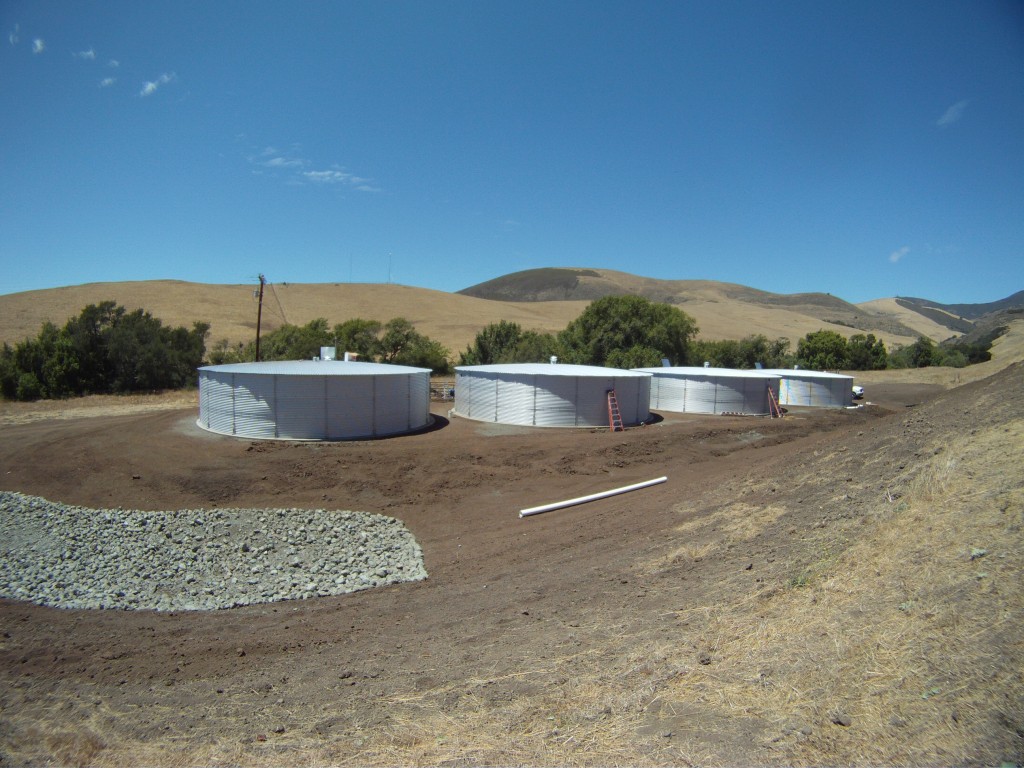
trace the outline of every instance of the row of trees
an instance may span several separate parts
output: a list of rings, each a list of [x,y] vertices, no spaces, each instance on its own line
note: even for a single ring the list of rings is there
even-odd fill
[[[807,334],[791,353],[788,339],[753,335],[740,340],[696,341],[698,328],[694,319],[676,307],[635,296],[611,296],[594,301],[562,331],[556,334],[524,330],[516,323],[502,321],[486,326],[458,358],[461,365],[546,361],[553,355],[568,363],[625,368],[659,366],[664,358],[674,365],[703,365],[734,368],[780,368],[795,365],[814,370],[866,370],[936,365],[961,366],[989,359],[990,342],[958,347],[941,346],[922,336],[913,344],[887,351],[883,342],[871,334],[855,334],[848,339],[835,332],[823,330]],[[59,398],[73,395],[175,389],[195,384],[197,368],[204,362],[209,324],[195,323],[192,329],[167,327],[142,309],[131,312],[109,301],[90,305],[60,328],[46,322],[37,337],[0,349],[0,394],[9,399]],[[385,323],[357,318],[330,327],[322,317],[301,326],[287,324],[261,338],[262,360],[310,359],[326,345],[357,354],[364,360],[424,367],[439,375],[451,374],[450,350],[417,331],[407,319],[399,317]],[[255,342],[233,345],[221,340],[210,351],[208,363],[217,364],[255,360]]]
[[[593,302],[559,334],[547,334],[523,330],[518,324],[504,321],[486,326],[460,357],[459,364],[464,365],[542,361],[556,355],[563,362],[625,368],[658,366],[666,358],[674,365],[709,365],[728,368],[755,368],[758,363],[767,368],[787,368],[795,365],[812,370],[874,370],[938,365],[960,367],[990,359],[989,344],[941,346],[922,336],[915,343],[888,351],[883,341],[870,334],[855,334],[848,339],[834,331],[822,330],[805,335],[792,353],[788,338],[769,339],[763,335],[752,335],[740,340],[694,340],[698,328],[693,318],[671,305],[654,303],[637,296],[611,296]]]
[[[110,300],[85,308],[62,327],[46,322],[35,339],[27,339],[12,347],[5,343],[0,351],[0,392],[6,399],[29,400],[76,395],[176,389],[195,383],[197,367],[203,363],[209,324],[196,322],[191,329],[166,327],[149,313],[140,309],[130,312]]]
[[[504,321],[484,327],[470,346],[460,355],[459,365],[473,365],[514,362],[538,362],[556,355],[562,362],[622,368],[657,366],[666,357],[676,362],[688,360],[693,337],[698,329],[694,319],[677,308],[667,304],[655,303],[637,296],[609,296],[594,301],[559,334],[524,331],[518,324]]]
[[[986,343],[937,345],[929,338],[921,336],[912,344],[896,347],[887,353],[884,343],[872,334],[856,334],[847,339],[833,331],[821,330],[807,335],[799,341],[795,361],[804,367],[816,370],[874,370],[936,366],[963,367],[991,359],[991,339]]]
[[[340,353],[347,352],[357,353],[363,361],[374,361],[428,368],[437,374],[451,373],[450,352],[438,342],[416,331],[411,322],[399,316],[383,324],[375,320],[353,319],[329,328],[326,318],[317,318],[302,326],[287,324],[261,337],[260,358],[264,361],[310,359],[319,354],[322,346],[335,346]],[[225,340],[213,345],[209,358],[211,365],[255,360],[255,341],[232,346]]]
[[[523,330],[518,324],[506,321],[490,324],[477,334],[474,342],[460,355],[459,365],[471,365],[544,361],[553,355],[563,362],[622,368],[657,367],[666,358],[674,365],[702,365],[705,361],[717,367],[754,368],[756,363],[769,367],[782,367],[792,364],[788,339],[781,338],[773,341],[762,335],[750,336],[742,340],[698,341],[693,338],[699,330],[694,319],[676,307],[633,296],[611,296],[594,301],[560,333],[554,334]]]

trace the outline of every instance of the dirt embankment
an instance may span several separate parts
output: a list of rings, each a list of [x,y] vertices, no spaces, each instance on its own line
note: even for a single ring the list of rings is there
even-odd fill
[[[1024,369],[1016,365],[991,378],[943,391],[940,385],[872,383],[864,410],[791,412],[784,420],[679,416],[626,432],[503,429],[438,415],[437,429],[384,441],[321,445],[232,440],[198,431],[193,408],[6,425],[0,450],[0,487],[96,508],[304,507],[382,512],[402,519],[424,548],[428,580],[344,596],[204,613],[62,611],[0,601],[0,750],[4,764],[154,765],[477,764],[992,764],[1024,757],[1022,613]],[[665,485],[557,512],[519,520],[518,509],[663,475]]]

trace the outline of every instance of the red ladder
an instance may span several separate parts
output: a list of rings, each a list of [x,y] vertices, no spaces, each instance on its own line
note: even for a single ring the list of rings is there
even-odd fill
[[[782,418],[783,414],[778,401],[774,392],[769,384],[767,388],[768,390],[770,417],[773,418],[777,417]]]
[[[619,431],[624,431],[624,428],[615,390],[613,389],[607,391],[607,397],[609,416],[609,422],[610,430],[614,432]]]

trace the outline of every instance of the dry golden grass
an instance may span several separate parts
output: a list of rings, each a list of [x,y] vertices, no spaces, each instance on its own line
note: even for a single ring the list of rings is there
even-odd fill
[[[198,407],[198,391],[193,389],[189,390],[170,391],[152,394],[114,395],[94,395],[64,400],[44,400],[32,402],[21,402],[0,400],[0,425],[24,424],[39,421],[108,416],[191,407]]]
[[[686,522],[672,529],[675,538],[683,543],[665,555],[660,556],[644,566],[645,573],[663,570],[678,562],[700,562],[738,544],[750,541],[760,534],[787,511],[783,505],[755,506],[741,501],[721,508],[710,513],[692,517]],[[694,535],[712,529],[716,535],[709,540],[693,541]],[[691,510],[677,506],[677,511],[688,516],[695,513]]]
[[[888,316],[906,325],[921,334],[938,342],[959,334],[912,310],[902,306],[893,298],[884,298],[861,303],[856,305],[869,311]]]
[[[262,329],[269,332],[286,322],[301,325],[321,316],[333,325],[355,317],[385,321],[401,316],[411,321],[419,331],[442,343],[456,358],[487,324],[505,320],[518,323],[525,329],[547,332],[559,332],[587,306],[587,301],[517,302],[492,301],[426,289],[388,284],[283,284],[270,284],[265,291]],[[0,342],[14,343],[36,335],[45,320],[61,326],[88,304],[111,299],[130,310],[143,308],[168,325],[190,327],[195,320],[211,323],[210,344],[225,338],[232,343],[251,340],[255,335],[257,303],[253,296],[254,285],[216,285],[166,280],[91,284],[0,295]],[[753,300],[759,292],[709,281],[687,281],[687,299],[679,307],[696,319],[703,339],[741,338],[754,334],[789,338],[793,344],[809,332],[830,328],[847,337],[858,330],[842,325],[835,325],[805,312],[764,304]],[[915,339],[876,332],[888,345],[912,343]],[[643,287],[652,280],[614,273],[618,281]]]
[[[697,702],[721,717],[754,717],[768,725],[765,748],[796,765],[952,764],[971,761],[1003,702],[1024,702],[1024,659],[996,659],[1024,617],[1024,601],[1019,574],[1024,564],[1020,518],[1024,494],[1017,462],[1024,439],[1024,420],[987,428],[941,450],[896,497],[881,497],[854,541],[819,541],[820,558],[794,574],[786,590],[765,589],[761,594],[694,607],[686,617],[700,628],[701,642],[715,657],[714,665],[696,665],[671,682],[665,696],[682,705]],[[751,514],[741,505],[729,508],[733,516]],[[833,723],[842,716],[850,718],[850,728]],[[993,679],[993,669],[1016,670]]]

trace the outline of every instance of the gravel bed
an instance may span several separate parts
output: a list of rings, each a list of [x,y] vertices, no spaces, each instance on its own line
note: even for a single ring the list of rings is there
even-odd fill
[[[176,611],[209,610],[346,593],[396,583],[427,578],[419,544],[400,521],[385,516],[361,512],[296,509],[228,509],[164,511],[98,510],[61,504],[18,493],[0,491],[0,596],[60,608]]]

